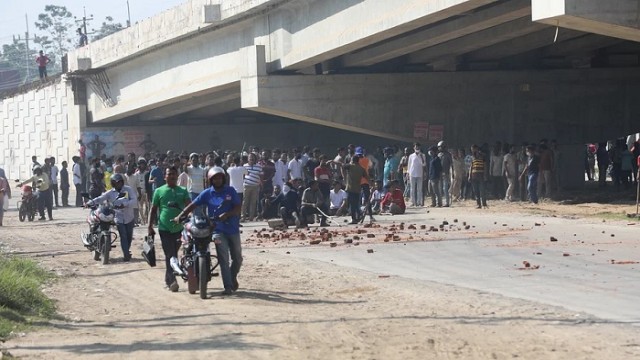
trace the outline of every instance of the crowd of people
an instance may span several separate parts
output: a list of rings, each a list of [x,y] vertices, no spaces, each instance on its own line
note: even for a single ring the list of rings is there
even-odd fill
[[[73,156],[71,173],[65,160],[58,169],[54,157],[46,158],[42,166],[36,157],[32,158],[33,177],[22,182],[18,186],[30,183],[38,190],[40,220],[52,219],[52,209],[59,206],[58,193],[63,207],[69,206],[69,189],[72,182],[76,190],[75,206],[86,206],[80,194],[87,193],[94,203],[111,198],[122,209],[116,219],[125,262],[131,259],[129,251],[134,227],[146,223],[149,235],[155,235],[154,225],[158,227],[167,263],[165,282],[170,291],[179,288],[168,260],[177,255],[182,227],[176,219],[197,209],[207,209],[208,215],[216,218],[215,242],[226,294],[232,294],[238,287],[237,277],[242,261],[239,232],[242,222],[276,219],[283,226],[306,227],[317,220],[320,226],[329,226],[329,220],[341,216],[351,216],[351,224],[361,223],[368,217],[371,222],[377,214],[403,214],[408,207],[423,207],[427,197],[432,207],[449,207],[457,202],[474,199],[478,210],[487,207],[489,200],[538,202],[540,198],[548,198],[559,189],[558,165],[562,155],[556,142],[543,139],[537,144],[525,144],[518,146],[496,142],[492,148],[486,144],[450,150],[444,140],[424,151],[420,143],[401,149],[397,146],[379,147],[372,151],[353,145],[337,149],[335,154],[324,154],[319,148],[265,149],[253,146],[246,151],[212,151],[205,153],[155,153],[137,157],[135,153],[110,158],[105,155],[84,162],[84,148],[80,149],[80,156]],[[636,181],[640,159],[640,147],[637,142],[629,149],[622,140],[607,149],[607,144],[588,145],[585,152],[585,170],[589,180],[593,179],[596,158],[599,171],[599,181],[603,184],[608,171],[616,187]],[[11,194],[8,182],[0,168],[0,191],[5,198]],[[2,210],[0,205],[0,226],[2,222]],[[128,195],[121,200],[122,192]]]

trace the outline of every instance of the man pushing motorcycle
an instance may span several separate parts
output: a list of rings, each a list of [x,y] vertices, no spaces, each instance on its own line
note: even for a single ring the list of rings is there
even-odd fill
[[[120,238],[120,242],[123,254],[123,261],[127,262],[131,260],[130,248],[133,236],[133,232],[135,219],[134,212],[134,208],[137,203],[137,191],[125,184],[123,174],[115,173],[110,178],[112,189],[97,197],[87,202],[87,205],[100,204],[106,201],[114,205],[115,211],[115,220]]]
[[[230,295],[239,288],[237,277],[243,261],[241,248],[240,227],[241,200],[234,188],[225,184],[225,173],[222,167],[211,167],[207,174],[210,186],[202,192],[173,220],[178,224],[182,218],[199,206],[207,205],[208,215],[213,221],[215,225],[213,237],[224,288],[222,295]]]

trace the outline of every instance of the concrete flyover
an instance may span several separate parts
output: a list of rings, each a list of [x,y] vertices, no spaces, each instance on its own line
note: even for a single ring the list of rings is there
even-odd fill
[[[209,147],[214,141],[221,147],[240,147],[243,142],[221,133],[209,140],[203,133],[219,131],[221,126],[250,139],[260,138],[274,122],[282,123],[282,131],[270,133],[270,142],[298,145],[307,140],[298,124],[315,124],[311,131],[334,143],[348,143],[347,134],[361,134],[362,143],[383,140],[432,143],[444,137],[453,147],[492,141],[518,142],[557,138],[578,161],[583,143],[608,139],[639,131],[638,114],[640,44],[635,43],[632,1],[560,0],[406,0],[401,2],[384,0],[192,0],[68,54],[67,91],[71,98],[64,114],[70,123],[69,139],[100,129],[143,132],[165,147]],[[166,134],[173,125],[181,130]]]

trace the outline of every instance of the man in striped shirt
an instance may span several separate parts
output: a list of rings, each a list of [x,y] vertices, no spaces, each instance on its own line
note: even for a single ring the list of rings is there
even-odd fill
[[[250,153],[248,157],[248,163],[243,166],[247,170],[247,174],[244,177],[243,185],[244,191],[244,195],[242,203],[242,218],[245,220],[254,221],[256,217],[257,208],[262,180],[262,167],[256,163],[256,154]]]
[[[485,195],[484,183],[487,178],[485,156],[477,145],[472,145],[471,149],[472,155],[472,163],[469,175],[469,180],[472,184],[477,203],[477,208],[487,207],[486,194]]]

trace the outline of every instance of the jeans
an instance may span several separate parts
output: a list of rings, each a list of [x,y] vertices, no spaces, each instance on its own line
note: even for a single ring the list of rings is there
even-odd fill
[[[359,209],[360,193],[352,192],[347,192],[348,196],[348,200],[350,209],[350,213],[352,218],[352,222],[357,222],[358,220]]]
[[[417,206],[424,206],[423,185],[423,177],[410,177],[410,196],[412,205]]]
[[[444,200],[445,206],[450,206],[451,200],[450,187],[451,189],[451,175],[449,174],[444,174],[442,181],[441,179],[442,190],[442,194],[440,194],[444,196],[445,202]]]
[[[83,192],[82,188],[83,190],[82,184],[75,184],[76,192],[76,200],[75,205],[76,207],[80,207],[84,205],[83,204],[81,193]]]
[[[538,202],[538,192],[537,194],[538,186],[538,175],[539,174],[535,173],[533,174],[529,174],[528,177],[528,184],[527,188],[529,195],[530,200],[535,204],[539,203]]]
[[[475,194],[477,205],[479,207],[483,206],[487,206],[485,187],[484,179],[481,177],[477,178],[472,178],[472,182],[473,190]]]
[[[165,282],[167,286],[171,285],[176,280],[174,272],[170,264],[171,257],[177,257],[178,251],[181,245],[180,239],[181,235],[181,232],[173,233],[166,231],[159,231],[162,246],[165,257],[165,265],[166,269],[165,274]]]
[[[216,244],[216,251],[224,288],[231,291],[234,287],[234,283],[240,270],[243,260],[242,254],[240,233],[234,234],[215,233],[213,236],[214,241]],[[229,264],[231,259],[231,265]]]
[[[39,213],[41,218],[44,218],[45,214],[44,213],[45,207],[47,210],[48,219],[52,219],[52,212],[53,204],[52,193],[51,189],[48,189],[44,191],[39,191],[38,200],[38,207]]]
[[[440,181],[440,179],[436,179],[432,180],[429,180],[429,184],[431,195],[431,206],[435,208],[436,205],[441,207],[442,205],[442,187]]]
[[[120,223],[117,224],[117,229],[119,234],[122,251],[125,258],[129,258],[130,254],[130,247],[132,242],[134,225],[135,221],[126,224]]]
[[[51,186],[53,197],[54,202],[56,207],[60,206],[59,205],[58,200],[58,184],[51,184]]]

